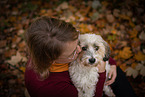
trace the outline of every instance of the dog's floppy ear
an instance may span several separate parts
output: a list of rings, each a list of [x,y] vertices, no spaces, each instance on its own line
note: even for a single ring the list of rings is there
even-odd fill
[[[108,61],[109,60],[111,51],[109,45],[105,40],[103,43],[105,47],[105,54],[103,60],[104,61]]]

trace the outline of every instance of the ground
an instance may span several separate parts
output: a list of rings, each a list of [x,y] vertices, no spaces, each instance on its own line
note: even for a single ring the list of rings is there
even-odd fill
[[[117,64],[126,74],[128,79],[136,93],[138,97],[145,97],[145,78],[144,80],[145,72],[145,15],[144,0],[97,0],[39,0],[35,1],[27,0],[1,0],[0,3],[0,46],[0,96],[3,97],[25,97],[24,92],[25,88],[24,79],[25,66],[27,62],[28,54],[24,35],[32,21],[37,17],[42,16],[48,16],[61,19],[71,23],[82,33],[91,33],[100,34],[110,45],[111,51],[111,56],[116,60]]]

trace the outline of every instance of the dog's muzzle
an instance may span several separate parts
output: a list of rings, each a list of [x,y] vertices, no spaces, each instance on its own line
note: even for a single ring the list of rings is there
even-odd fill
[[[90,58],[89,60],[90,64],[94,64],[96,60],[95,58]]]

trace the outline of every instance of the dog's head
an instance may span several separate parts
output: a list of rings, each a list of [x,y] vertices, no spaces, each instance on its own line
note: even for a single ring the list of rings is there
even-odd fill
[[[81,34],[80,36],[79,43],[80,41],[80,45],[82,49],[82,51],[78,58],[80,62],[86,66],[95,66],[101,62],[102,61],[107,61],[109,59],[110,51],[111,53],[110,48],[107,42],[106,43],[100,35],[92,34]]]

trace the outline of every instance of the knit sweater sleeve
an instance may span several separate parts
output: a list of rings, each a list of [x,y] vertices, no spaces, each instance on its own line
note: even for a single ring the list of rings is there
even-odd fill
[[[103,73],[99,73],[99,78],[96,88],[95,97],[102,97],[104,84],[105,82],[106,76],[106,72],[101,72]],[[110,65],[116,65],[116,62],[111,56],[109,60]]]
[[[106,76],[106,72],[102,72],[104,73],[99,73],[99,78],[96,88],[95,97],[102,97],[104,84],[105,82]]]
[[[116,61],[111,57],[109,59],[109,64],[112,65],[116,65]]]

